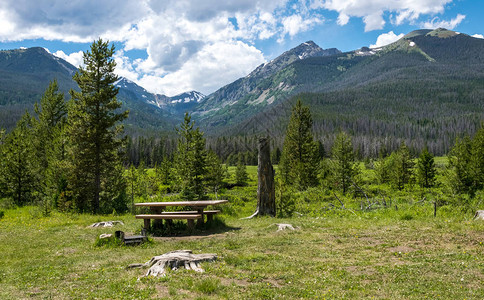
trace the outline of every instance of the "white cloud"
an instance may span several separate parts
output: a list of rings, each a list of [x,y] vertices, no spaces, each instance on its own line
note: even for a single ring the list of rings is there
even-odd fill
[[[288,17],[287,17],[282,20],[282,23],[284,28],[283,32],[289,34],[289,36],[293,37],[294,36],[300,32],[306,31],[314,25],[322,22],[321,18],[314,17],[316,18],[304,19],[299,15],[292,15]]]
[[[226,83],[245,75],[264,60],[263,54],[253,46],[257,41],[272,39],[281,42],[287,38],[292,38],[326,21],[323,17],[324,10],[336,11],[339,15],[337,23],[342,26],[348,23],[351,17],[363,18],[366,31],[381,29],[385,24],[385,13],[392,12],[391,21],[398,24],[408,21],[414,21],[422,15],[433,15],[442,13],[446,5],[454,0],[300,0],[296,1],[284,0],[263,1],[259,0],[137,0],[99,0],[95,1],[77,0],[1,0],[0,5],[0,41],[16,41],[39,38],[69,42],[90,42],[99,37],[122,43],[116,52],[117,74],[139,83],[149,90],[172,94],[194,89],[207,94]],[[56,54],[77,66],[82,62],[82,54],[78,52],[67,54],[59,50]],[[125,53],[133,49],[145,49],[148,57],[144,59],[130,60]],[[438,19],[431,21],[437,23]]]
[[[257,66],[264,62],[264,58],[261,52],[254,47],[239,41],[238,42],[228,43],[220,42],[205,46],[178,70],[174,72],[168,73],[164,77],[150,75],[146,75],[139,79],[140,84],[150,91],[167,95],[172,96],[184,91],[193,89],[193,86],[197,86],[197,90],[205,94],[209,93],[220,87],[246,75]]]
[[[342,26],[347,24],[350,17],[355,17],[362,18],[365,25],[365,31],[383,29],[386,22],[383,18],[384,12],[390,12],[395,14],[394,22],[399,25],[405,21],[414,21],[422,15],[431,14],[439,14],[444,12],[445,5],[454,0],[424,0],[420,1],[412,0],[367,0],[363,1],[347,0],[312,0],[310,7],[315,8],[322,8],[335,11],[339,13],[337,23]]]
[[[377,12],[367,15],[363,17],[363,20],[365,24],[365,30],[366,32],[374,30],[382,29],[385,25],[385,21],[383,19],[381,10],[379,13],[377,10]]]
[[[403,37],[405,35],[402,33],[398,35],[397,35],[392,31],[390,31],[390,32],[379,35],[375,44],[370,45],[370,48],[376,48],[384,46],[392,43]]]
[[[472,37],[482,39],[484,39],[484,35],[480,34],[475,34],[473,35],[472,36]]]
[[[429,21],[421,23],[421,27],[428,29],[444,28],[452,30],[453,29],[463,21],[466,17],[465,15],[459,14],[454,18],[449,21],[441,20],[437,17],[436,17]]]
[[[83,53],[82,51],[76,52],[74,52],[68,55],[61,50],[59,50],[54,53],[53,54],[53,55],[63,59],[65,60],[76,67],[83,66],[84,66],[83,59]]]

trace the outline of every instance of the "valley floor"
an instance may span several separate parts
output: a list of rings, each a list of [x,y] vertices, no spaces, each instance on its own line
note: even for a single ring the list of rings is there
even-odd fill
[[[463,215],[450,218],[432,216],[432,209],[430,205],[421,209],[425,214],[413,214],[413,206],[368,212],[341,210],[328,211],[317,217],[302,216],[289,219],[265,218],[241,220],[239,216],[221,215],[226,226],[203,232],[197,231],[194,236],[173,236],[153,239],[153,243],[135,247],[94,247],[97,235],[121,230],[132,233],[140,229],[142,224],[131,215],[115,216],[97,216],[54,213],[48,217],[42,217],[36,207],[6,210],[0,222],[0,299],[52,298],[57,299],[119,299],[162,298],[185,299],[195,298],[266,299],[293,299],[297,298],[322,299],[374,299],[482,299],[484,292],[484,221],[473,221]],[[171,271],[164,278],[140,278],[145,271],[138,269],[125,270],[128,264],[146,262],[153,256],[177,249],[190,249],[197,253],[216,253],[219,258],[215,263],[203,263],[204,273],[183,270]],[[112,228],[87,228],[90,224],[102,220],[122,220],[125,225]],[[276,223],[289,223],[300,228],[294,231],[277,231]]]

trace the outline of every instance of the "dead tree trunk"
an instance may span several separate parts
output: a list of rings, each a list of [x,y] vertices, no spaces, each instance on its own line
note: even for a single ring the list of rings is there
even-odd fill
[[[250,218],[259,215],[267,215],[274,216],[276,215],[275,196],[274,171],[270,158],[270,149],[269,138],[260,138],[259,141],[258,151],[259,149],[258,158],[258,174],[257,207],[256,212],[251,216],[247,218]]]

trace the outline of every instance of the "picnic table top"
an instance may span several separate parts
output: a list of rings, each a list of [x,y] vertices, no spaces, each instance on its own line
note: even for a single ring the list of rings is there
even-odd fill
[[[135,206],[141,206],[158,207],[179,206],[203,207],[205,207],[210,205],[214,205],[226,203],[229,201],[227,200],[201,200],[199,201],[183,201],[161,202],[151,202],[139,203],[135,203]]]

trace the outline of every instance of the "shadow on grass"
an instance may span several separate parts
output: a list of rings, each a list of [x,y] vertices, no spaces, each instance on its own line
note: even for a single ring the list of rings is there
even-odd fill
[[[189,229],[186,222],[182,221],[174,221],[168,225],[163,223],[163,228],[152,228],[149,233],[154,237],[202,237],[229,232],[236,231],[240,230],[240,227],[233,227],[226,225],[224,221],[215,217],[211,222],[205,223],[201,225],[196,224],[195,229]]]

